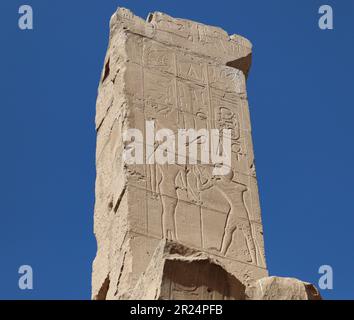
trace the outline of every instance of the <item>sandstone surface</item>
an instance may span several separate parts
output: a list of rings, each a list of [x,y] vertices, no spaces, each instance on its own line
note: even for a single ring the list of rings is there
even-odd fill
[[[253,149],[246,82],[251,63],[252,45],[246,38],[238,35],[229,35],[222,29],[187,20],[174,18],[159,12],[151,13],[145,22],[127,9],[121,8],[111,17],[109,43],[99,86],[96,110],[96,129],[97,133],[94,231],[97,241],[97,254],[93,264],[92,299],[246,299],[246,290],[255,299],[273,297],[273,292],[280,292],[281,297],[305,297],[304,286],[292,283],[297,289],[285,294],[282,289],[286,282],[276,282],[277,288],[262,279],[268,276],[264,250],[263,233]],[[149,132],[147,124],[154,122],[154,132],[166,128],[171,135],[177,135],[178,129],[230,130],[229,138],[231,163],[227,174],[215,175],[213,170],[221,164],[203,162],[202,153],[188,154],[187,163],[154,163],[155,152],[163,143],[145,139]],[[144,139],[135,139],[136,150],[143,150],[145,163],[127,163],[123,155],[131,147],[124,137],[130,129],[142,131]],[[198,145],[210,140],[205,134],[198,134],[195,141]],[[164,155],[173,153],[172,158],[180,159],[179,148],[176,153],[166,150]],[[270,292],[263,293],[260,288],[266,283]],[[190,151],[192,140],[185,143],[186,150]],[[203,156],[212,156],[208,148]]]

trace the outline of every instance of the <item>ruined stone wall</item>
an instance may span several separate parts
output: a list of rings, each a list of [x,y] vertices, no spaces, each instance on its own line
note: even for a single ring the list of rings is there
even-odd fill
[[[221,29],[186,20],[176,19],[158,12],[150,14],[146,22],[122,7],[111,18],[109,43],[99,88],[96,115],[97,142],[96,159],[97,170],[94,227],[98,248],[93,266],[92,295],[93,299],[127,299],[137,295],[137,285],[157,261],[151,260],[156,250],[165,239],[194,250],[190,273],[197,278],[199,267],[209,275],[214,268],[222,279],[236,278],[240,287],[268,275],[264,254],[263,235],[253,151],[250,120],[246,89],[246,80],[251,61],[251,43],[246,39],[237,35],[230,36]],[[123,158],[124,151],[128,147],[123,135],[130,127],[142,130],[144,141],[134,141],[141,144],[145,159],[151,159],[157,146],[146,141],[146,121],[154,121],[156,130],[167,128],[177,135],[178,129],[231,129],[231,169],[227,175],[213,176],[215,165],[202,163],[200,154],[185,164],[126,164]],[[166,270],[167,274],[162,276],[178,279],[189,267],[181,262],[175,262],[176,269],[171,273],[171,262],[166,262],[165,267],[158,270]],[[198,252],[217,264],[205,266],[194,260],[198,256]],[[198,296],[198,284],[194,291],[189,285],[186,296]],[[164,298],[175,298],[162,289]],[[216,297],[230,292],[220,289]],[[178,253],[183,261],[183,250]],[[235,286],[229,283],[225,288]]]

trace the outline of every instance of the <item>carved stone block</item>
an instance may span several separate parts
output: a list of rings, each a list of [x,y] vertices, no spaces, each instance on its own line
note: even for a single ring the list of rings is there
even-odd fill
[[[246,78],[250,67],[251,45],[247,39],[236,35],[230,36],[221,29],[182,19],[176,19],[158,12],[149,15],[147,22],[134,15],[128,10],[121,8],[111,18],[109,44],[100,81],[96,115],[97,147],[96,165],[97,169],[95,213],[95,232],[98,248],[93,267],[92,296],[96,299],[126,299],[139,296],[137,284],[148,280],[149,271],[154,265],[153,256],[161,242],[167,240],[192,250],[195,256],[203,255],[204,259],[186,262],[181,252],[179,259],[161,258],[160,294],[154,298],[187,298],[240,299],[245,286],[251,282],[268,275],[265,259],[262,228],[246,89]],[[228,174],[215,176],[214,170],[219,164],[202,162],[205,155],[210,160],[214,154],[212,148],[206,149],[203,158],[201,152],[190,153],[193,141],[200,145],[210,138],[208,131],[213,130],[230,130],[230,154],[231,159]],[[184,153],[178,148],[164,151],[165,157],[168,153],[177,162],[163,164],[154,162],[154,153],[162,142],[149,139],[147,121],[154,123],[154,131],[168,129],[171,136],[177,137],[180,129],[209,130],[199,131],[194,141],[185,140],[186,162],[178,162]],[[135,140],[136,148],[143,152],[144,163],[126,164],[123,154],[130,146],[124,138],[127,129],[137,129],[143,134]],[[216,144],[217,152],[225,151],[219,140]],[[211,290],[205,291],[205,282]]]

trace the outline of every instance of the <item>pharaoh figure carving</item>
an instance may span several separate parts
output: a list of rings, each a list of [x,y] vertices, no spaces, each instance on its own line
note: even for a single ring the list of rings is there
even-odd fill
[[[146,21],[134,15],[128,9],[119,9],[112,17],[110,24],[110,40],[98,93],[96,116],[97,144],[97,169],[95,215],[95,233],[99,249],[93,265],[93,298],[126,299],[147,276],[148,269],[152,268],[154,253],[164,240],[189,248],[177,254],[182,255],[190,250],[213,261],[244,286],[249,282],[267,275],[264,253],[263,235],[254,160],[249,111],[246,89],[246,80],[251,60],[251,43],[246,39],[237,35],[230,36],[222,29],[186,20],[173,18],[159,12],[151,14]],[[128,150],[143,151],[143,163],[127,163],[122,155]],[[141,132],[140,136],[131,141],[124,141],[124,132],[130,129]],[[195,265],[194,274],[198,274],[197,270],[205,270],[207,275],[215,267]],[[180,144],[179,133],[182,128],[190,136]],[[230,162],[226,165],[218,160],[224,154],[229,155]],[[167,141],[173,138],[174,148],[163,149]],[[165,163],[156,162],[157,152],[167,159]],[[185,281],[178,274],[172,273],[173,281]],[[190,288],[189,284],[174,284],[175,288]],[[230,279],[222,272],[218,271],[223,279]],[[222,174],[218,171],[221,167],[228,169]],[[203,284],[210,276],[202,276]],[[193,137],[188,130],[193,130],[197,133]],[[219,136],[215,137],[211,132],[218,132]],[[198,298],[198,293],[192,295]]]

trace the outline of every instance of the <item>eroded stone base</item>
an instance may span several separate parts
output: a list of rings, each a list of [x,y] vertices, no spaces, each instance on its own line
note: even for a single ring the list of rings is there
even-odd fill
[[[161,241],[161,242],[155,253],[147,270],[139,280],[129,299],[150,299],[177,300],[243,300],[245,297],[245,286],[214,259],[202,252],[197,251],[174,242]]]
[[[248,300],[320,300],[322,299],[320,294],[315,286],[309,283],[293,278],[289,278],[277,277],[273,276],[271,277],[266,277],[258,280],[252,283],[246,290],[246,296]]]

